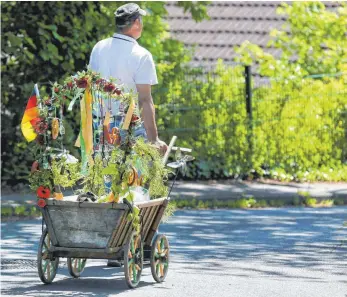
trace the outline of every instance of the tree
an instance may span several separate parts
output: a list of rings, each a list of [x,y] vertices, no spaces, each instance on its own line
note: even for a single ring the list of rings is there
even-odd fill
[[[335,11],[328,11],[323,3],[319,2],[314,2],[306,1],[304,2],[294,2],[290,4],[283,4],[278,8],[277,13],[285,16],[287,20],[284,24],[282,30],[275,29],[271,33],[272,38],[268,45],[281,50],[280,58],[276,58],[264,51],[256,45],[246,42],[234,49],[241,55],[237,60],[246,64],[259,63],[261,75],[279,78],[289,78],[328,73],[332,74],[347,71],[347,4],[339,1],[340,5]]]

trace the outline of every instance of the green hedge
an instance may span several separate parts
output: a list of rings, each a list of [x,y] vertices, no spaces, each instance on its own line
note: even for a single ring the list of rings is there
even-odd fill
[[[227,67],[220,63],[214,71],[207,74],[197,74],[189,75],[172,83],[166,95],[161,97],[161,102],[168,102],[158,106],[159,126],[167,136],[174,134],[179,135],[180,145],[194,148],[194,154],[197,160],[190,168],[188,176],[194,178],[254,177],[265,176],[281,180],[311,181],[316,180],[338,181],[347,180],[347,141],[346,137],[347,123],[347,75],[341,75],[334,77],[307,78],[300,81],[272,81],[266,85],[253,86],[253,122],[249,121],[246,111],[244,90],[245,86],[242,66]]]

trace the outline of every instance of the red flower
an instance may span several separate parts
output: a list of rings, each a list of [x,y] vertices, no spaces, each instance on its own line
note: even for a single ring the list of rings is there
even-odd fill
[[[42,118],[36,118],[32,120],[31,119],[31,124],[32,124],[34,129],[37,134],[43,134],[47,131],[48,127],[48,123]]]
[[[97,79],[95,83],[98,85],[102,85],[105,84],[106,80],[105,82],[105,79],[99,78],[101,79]]]
[[[66,88],[71,90],[73,87],[73,82],[69,82],[66,84]]]
[[[113,94],[117,94],[118,96],[122,94],[121,90],[120,89],[116,87],[113,92]]]
[[[54,90],[55,93],[58,93],[59,92],[59,88],[57,87],[55,87]]]
[[[44,208],[46,205],[46,204],[45,200],[41,199],[39,199],[37,203],[37,204],[40,208]]]
[[[42,186],[40,186],[37,190],[37,196],[40,198],[45,198],[45,199],[50,197],[50,189],[46,187]]]
[[[116,86],[112,83],[107,83],[106,85],[105,83],[103,90],[106,92],[113,92],[115,90]]]
[[[44,104],[47,106],[51,106],[51,101],[52,100],[48,99],[44,101]]]
[[[75,79],[75,80],[77,87],[82,88],[86,88],[88,84],[88,80],[87,77],[83,77],[79,79]]]
[[[135,122],[139,120],[140,119],[137,115],[133,115],[131,119],[131,122]]]

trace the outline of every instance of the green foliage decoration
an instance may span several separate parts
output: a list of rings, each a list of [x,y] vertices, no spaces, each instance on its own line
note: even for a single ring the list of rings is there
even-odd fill
[[[52,158],[50,167],[47,169],[41,169],[37,171],[32,172],[29,176],[29,181],[30,187],[34,192],[41,186],[48,187],[52,193],[54,190],[54,185],[59,185],[64,188],[72,187],[81,179],[80,168],[80,163],[71,164],[67,163],[65,158],[57,159]]]
[[[88,174],[84,176],[83,181],[81,182],[83,186],[82,193],[91,192],[95,194],[96,196],[100,197],[104,195],[105,195],[105,183],[103,174],[104,166],[103,161],[100,155],[99,155],[94,158],[94,162],[93,164],[89,164],[88,169]]]
[[[82,176],[80,172],[81,170],[79,161],[78,163],[66,163],[66,159],[64,157],[60,160],[58,160],[53,158],[51,162],[51,171],[53,179],[54,184],[62,186],[63,188],[72,187],[80,180]]]
[[[141,174],[143,175],[143,182],[148,185],[149,193],[152,199],[160,197],[166,197],[168,193],[168,188],[166,184],[168,177],[169,171],[162,162],[162,157],[159,152],[157,148],[149,143],[144,141],[142,137],[135,143],[134,150],[135,153],[134,160],[135,165],[138,162],[140,165]]]
[[[29,179],[28,179],[30,187],[31,190],[36,191],[41,185],[50,189],[50,191],[53,191],[54,187],[52,172],[50,169],[41,169],[43,170],[33,172],[29,175]]]

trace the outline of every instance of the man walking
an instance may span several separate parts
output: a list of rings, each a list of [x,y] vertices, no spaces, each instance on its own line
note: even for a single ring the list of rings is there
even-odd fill
[[[129,3],[118,8],[115,13],[116,33],[110,38],[99,41],[93,48],[90,59],[90,68],[95,71],[100,73],[103,78],[107,79],[111,77],[117,79],[117,83],[123,85],[126,91],[137,91],[138,95],[139,106],[142,111],[141,115],[145,129],[141,128],[135,132],[135,136],[141,135],[145,137],[152,143],[157,146],[163,154],[167,149],[167,144],[159,139],[155,119],[155,110],[151,93],[151,86],[158,83],[154,62],[151,53],[147,50],[139,45],[136,40],[140,37],[143,29],[142,16],[146,16],[146,12],[140,8],[137,4]],[[121,264],[117,261],[109,260],[107,266],[121,267]],[[111,112],[116,112],[116,108],[112,107]],[[113,115],[116,120],[116,114]]]
[[[142,111],[141,115],[146,133],[143,133],[148,140],[159,148],[162,153],[166,153],[167,147],[166,143],[159,139],[155,119],[155,110],[151,93],[151,86],[158,83],[154,62],[151,53],[147,50],[139,45],[136,40],[140,37],[143,29],[142,16],[146,16],[146,12],[140,8],[137,4],[129,3],[118,8],[115,13],[116,33],[110,38],[99,41],[93,48],[90,59],[90,68],[95,71],[100,73],[106,79],[111,77],[116,78],[118,84],[123,84],[127,92],[131,90],[138,92],[139,107]]]

